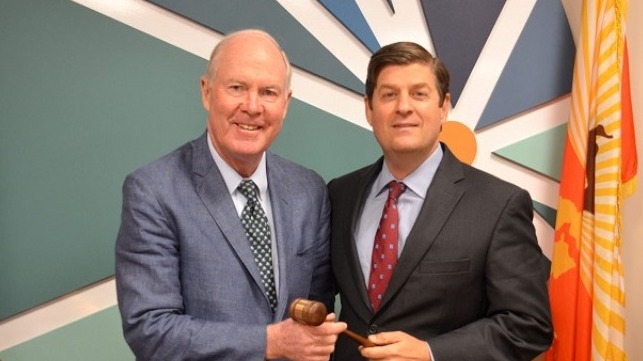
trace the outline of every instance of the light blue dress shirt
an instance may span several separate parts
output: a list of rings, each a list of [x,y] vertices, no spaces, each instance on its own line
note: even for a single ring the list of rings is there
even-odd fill
[[[266,158],[264,153],[256,170],[249,178],[256,184],[259,192],[258,197],[260,203],[268,219],[271,231],[271,250],[273,266],[273,272],[275,279],[275,285],[277,296],[279,293],[279,278],[278,255],[276,241],[276,235],[268,187],[266,163]],[[239,218],[247,201],[246,197],[237,190],[237,188],[243,179],[247,179],[242,177],[229,165],[223,160],[214,147],[208,134],[207,139],[210,152],[221,174],[234,203]]]
[[[403,251],[406,240],[415,222],[424,202],[428,188],[433,179],[443,155],[442,149],[439,145],[434,152],[415,170],[404,179],[397,179],[405,184],[407,188],[398,199],[397,207],[399,216],[398,235],[398,257]],[[363,210],[355,229],[354,237],[365,284],[368,288],[368,282],[370,275],[374,239],[388,194],[387,184],[395,179],[384,162],[381,172],[375,180],[367,196]]]

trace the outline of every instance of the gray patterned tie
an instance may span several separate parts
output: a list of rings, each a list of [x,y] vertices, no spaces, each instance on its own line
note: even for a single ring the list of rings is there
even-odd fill
[[[270,304],[272,310],[274,313],[277,305],[277,298],[273,270],[271,251],[271,236],[269,223],[266,215],[257,198],[256,187],[255,183],[251,180],[243,180],[238,187],[238,190],[247,198],[247,202],[241,214],[241,222],[244,227],[256,263],[259,269],[262,281],[265,287],[265,292]]]

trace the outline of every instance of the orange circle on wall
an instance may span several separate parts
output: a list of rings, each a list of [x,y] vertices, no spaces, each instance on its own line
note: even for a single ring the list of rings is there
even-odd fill
[[[457,121],[448,121],[442,124],[442,130],[439,137],[440,141],[444,142],[459,160],[468,164],[472,164],[477,152],[477,143],[475,137],[475,135],[472,130],[462,123]]]

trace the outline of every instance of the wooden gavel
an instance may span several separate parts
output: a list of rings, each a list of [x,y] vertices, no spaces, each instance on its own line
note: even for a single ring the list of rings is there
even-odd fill
[[[290,317],[295,321],[302,324],[312,326],[318,326],[325,322],[326,317],[328,313],[325,305],[321,302],[298,298],[291,303],[289,310]],[[349,330],[342,331],[343,333],[350,338],[362,345],[367,347],[376,346],[374,343],[363,337]]]

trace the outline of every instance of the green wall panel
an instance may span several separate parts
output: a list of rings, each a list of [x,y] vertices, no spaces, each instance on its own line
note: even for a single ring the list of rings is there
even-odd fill
[[[292,160],[314,169],[328,181],[333,178],[371,163],[381,156],[381,151],[371,131],[370,131],[332,115],[301,101],[293,100],[288,111],[288,115],[280,135],[272,146],[272,150]]]
[[[38,360],[57,361],[123,361],[134,360],[134,356],[128,347],[123,338],[120,326],[120,320],[117,307],[112,307],[105,310],[21,344],[0,352],[0,360],[5,361],[34,361]]]
[[[0,60],[0,301],[0,320],[113,275],[113,245],[119,223],[122,181],[128,172],[200,135],[205,130],[205,113],[200,105],[199,78],[207,62],[202,59],[67,0],[3,0],[0,4],[0,42],[2,49]],[[297,100],[293,100],[282,134],[274,145],[273,150],[320,172],[327,180],[373,161],[380,152],[370,132]]]
[[[205,115],[199,101],[199,77],[205,65],[205,61],[69,1],[52,0],[3,0],[0,6],[0,42],[2,49],[0,62],[0,220],[0,319],[24,310],[113,274],[113,245],[119,222],[121,185],[126,174],[137,166],[172,149],[203,131]]]
[[[493,153],[522,166],[553,179],[559,182],[562,166],[562,159],[564,151],[566,132],[567,134],[567,123],[565,123],[502,148],[495,151]]]
[[[549,224],[552,229],[556,228],[555,227],[557,210],[542,203],[536,201],[532,201],[534,210]]]

